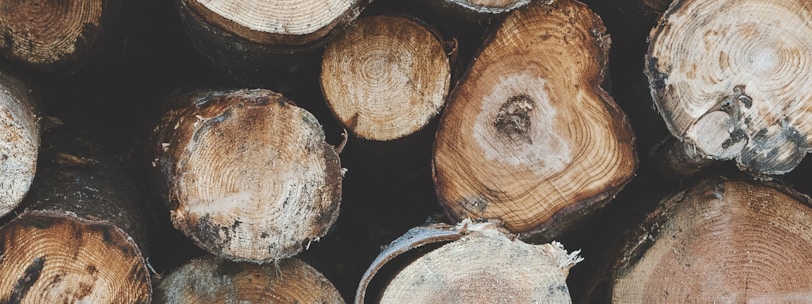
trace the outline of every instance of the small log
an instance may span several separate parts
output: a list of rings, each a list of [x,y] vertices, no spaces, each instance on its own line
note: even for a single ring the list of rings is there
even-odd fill
[[[21,206],[23,211],[0,229],[0,303],[148,303],[151,298],[150,276],[142,252],[146,246],[138,195],[132,183],[111,156],[107,154],[85,133],[68,128],[55,126],[44,134],[40,167],[30,192]]]
[[[322,62],[321,87],[330,108],[340,123],[359,138],[376,141],[387,141],[401,138],[424,128],[439,112],[449,91],[450,73],[449,60],[443,46],[443,39],[431,28],[405,17],[391,16],[375,16],[359,20],[327,47]]]
[[[812,9],[805,0],[764,1],[760,0],[733,1],[719,0],[709,1],[675,0],[651,34],[651,42],[646,58],[646,72],[654,101],[671,133],[689,145],[694,147],[707,158],[723,160],[734,158],[740,168],[760,174],[781,174],[791,171],[812,148],[812,123],[812,94],[805,89],[812,84],[812,47],[804,39],[812,29]]]
[[[266,262],[295,255],[327,232],[337,218],[341,196],[341,168],[337,152],[327,143],[321,126],[312,114],[296,106],[280,95],[268,90],[236,90],[232,91],[203,91],[175,96],[177,107],[166,113],[156,130],[154,144],[155,158],[153,165],[158,171],[161,193],[168,203],[172,223],[200,247],[217,256],[236,261]]]
[[[473,223],[466,220],[456,226],[440,225],[414,228],[387,246],[372,264],[364,275],[356,295],[356,303],[365,303],[367,288],[380,269],[398,256],[416,248],[434,243],[447,243],[419,257],[397,273],[385,286],[379,303],[498,303],[507,298],[516,303],[571,303],[566,281],[570,268],[582,260],[577,252],[567,253],[559,243],[536,245],[527,244],[506,233],[492,223]]]
[[[308,0],[301,1],[273,0],[248,0],[226,1],[176,0],[184,28],[196,50],[211,60],[215,66],[239,78],[247,78],[266,76],[260,74],[284,71],[295,65],[297,61],[313,57],[327,41],[353,21],[371,0],[328,0],[324,1]]]
[[[0,37],[0,54],[7,59],[30,66],[45,69],[53,69],[77,64],[92,56],[103,37],[109,33],[116,22],[120,22],[123,4],[121,0],[112,1],[96,0],[48,1],[15,1],[4,1],[0,6]]]
[[[676,138],[670,135],[653,149],[653,156],[658,169],[662,175],[673,178],[681,178],[693,175],[710,166],[716,163],[716,161],[707,157],[699,152],[694,146],[688,145]]]
[[[452,220],[467,218],[498,219],[509,229],[526,237],[540,236],[538,240],[549,241],[574,221],[606,203],[632,178],[637,166],[633,133],[625,115],[601,86],[610,42],[599,17],[582,4],[574,1],[564,0],[545,3],[537,2],[511,12],[490,38],[451,94],[437,130],[434,154],[434,180],[440,202]]]
[[[22,82],[5,73],[0,73],[0,135],[2,139],[0,143],[0,216],[7,214],[19,204],[28,191],[35,176],[40,139],[40,122],[37,115],[35,98],[30,88]]]
[[[328,45],[322,61],[321,87],[326,100],[333,114],[344,128],[348,129],[353,136],[350,140],[348,152],[355,152],[360,160],[359,165],[371,172],[380,171],[386,175],[405,176],[420,170],[428,172],[434,128],[428,128],[438,115],[448,94],[450,82],[450,62],[441,36],[433,28],[407,17],[382,15],[360,19]]]
[[[665,200],[630,236],[610,280],[613,303],[654,303],[677,302],[706,303],[722,302],[731,303],[783,303],[808,301],[812,295],[812,207],[809,197],[781,187],[740,180],[728,180],[716,178],[706,180]]]
[[[156,287],[155,300],[157,304],[166,303],[340,303],[346,303],[331,282],[326,279],[322,274],[303,261],[293,258],[280,260],[276,263],[263,264],[243,263],[234,263],[209,256],[193,260],[170,273]]]

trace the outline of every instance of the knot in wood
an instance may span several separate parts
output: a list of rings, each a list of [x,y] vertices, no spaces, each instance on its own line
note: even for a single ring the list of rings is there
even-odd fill
[[[536,105],[530,96],[522,94],[510,97],[500,108],[494,122],[494,125],[499,133],[505,135],[512,141],[523,141],[532,145],[532,139],[529,133],[532,124],[530,119],[529,112],[533,110]]]

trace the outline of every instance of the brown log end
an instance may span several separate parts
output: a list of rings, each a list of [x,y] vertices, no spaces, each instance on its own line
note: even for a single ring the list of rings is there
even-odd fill
[[[809,198],[780,187],[736,180],[710,179],[665,200],[657,210],[650,214],[630,238],[611,280],[612,303],[643,303],[688,302],[704,303],[721,302],[741,303],[745,302],[774,303],[803,302],[809,299],[812,285],[812,208]]]
[[[254,0],[220,1],[180,0],[180,8],[183,14],[190,14],[197,17],[199,21],[257,44],[287,47],[304,46],[319,41],[335,30],[341,29],[356,18],[369,0],[330,0],[324,1],[308,0],[295,2],[279,0],[266,1]]]
[[[21,202],[31,186],[35,175],[40,141],[40,126],[35,107],[35,102],[30,89],[25,84],[3,73],[0,76],[0,140],[0,181],[0,216],[7,214]]]
[[[76,302],[97,303],[149,303],[151,296],[151,284],[145,261],[133,240],[120,229],[106,222],[83,219],[61,212],[28,211],[0,228],[0,303],[72,303]]]
[[[230,262],[210,257],[192,260],[192,261],[169,274],[156,288],[155,302],[159,303],[307,303],[344,304],[344,300],[333,285],[323,275],[303,261],[294,258],[279,260],[278,263],[259,264]]]
[[[581,3],[565,0],[547,3],[537,2],[511,12],[483,48],[451,94],[437,131],[434,154],[435,183],[439,199],[452,219],[472,218],[499,219],[514,233],[533,234],[547,229],[554,222],[564,223],[602,205],[632,178],[637,166],[633,133],[626,117],[613,100],[600,86],[606,65],[609,40],[600,18]]]
[[[167,114],[159,127],[158,139],[155,143],[157,154],[155,166],[161,170],[173,224],[202,248],[215,255],[237,261],[252,261],[265,262],[294,255],[325,234],[337,218],[341,196],[341,170],[339,158],[333,147],[327,144],[321,126],[312,114],[294,105],[280,95],[267,90],[240,90],[219,92],[207,91],[178,97],[181,106]]]
[[[26,63],[37,65],[49,65],[54,63],[70,61],[81,57],[98,38],[101,33],[102,16],[106,11],[107,1],[99,0],[53,1],[4,1],[0,6],[0,38],[0,51],[5,57]]]
[[[359,137],[370,140],[384,141],[402,138],[423,128],[438,114],[445,101],[449,89],[450,75],[449,60],[443,46],[443,42],[433,29],[405,17],[393,16],[375,16],[359,20],[327,47],[322,62],[321,87],[332,111],[342,125]]]
[[[419,257],[397,273],[384,287],[380,303],[498,303],[509,298],[514,303],[567,303],[571,302],[566,280],[570,268],[581,260],[576,253],[567,253],[559,243],[536,245],[527,244],[505,233],[490,223],[473,224],[468,220],[453,228],[420,228],[393,242],[388,248],[403,248],[395,254],[432,242],[451,241]],[[363,303],[365,290],[359,290],[360,297],[356,299],[356,303]],[[391,251],[385,250],[381,255],[392,255]],[[387,261],[392,257],[382,259],[378,260]],[[381,267],[373,264],[372,269]]]
[[[806,88],[812,85],[812,47],[805,38],[812,32],[812,9],[806,0],[759,1],[711,1],[677,0],[665,13],[660,23],[652,32],[645,70],[650,82],[651,94],[671,133],[675,136],[697,147],[701,153],[716,159],[735,159],[740,167],[761,174],[781,174],[791,171],[812,148],[812,109],[812,95]]]

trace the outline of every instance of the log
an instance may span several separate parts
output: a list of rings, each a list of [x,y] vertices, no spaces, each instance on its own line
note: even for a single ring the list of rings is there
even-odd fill
[[[269,1],[255,0],[221,1],[175,0],[186,32],[196,51],[209,58],[214,65],[238,78],[249,79],[256,77],[270,77],[264,74],[286,71],[304,59],[318,60],[314,53],[320,53],[320,47],[354,20],[371,0],[339,0],[317,1],[312,0],[300,1],[276,0]]]
[[[36,98],[29,87],[21,81],[6,73],[0,73],[0,138],[0,176],[0,216],[8,214],[21,202],[31,186],[35,176],[40,139],[40,122],[37,116],[36,103]]]
[[[454,227],[442,224],[412,229],[385,248],[364,274],[356,294],[356,303],[365,303],[367,289],[379,270],[399,256],[417,248],[437,243],[442,245],[409,262],[405,268],[399,270],[383,289],[379,303],[498,303],[508,299],[516,303],[571,303],[566,278],[570,268],[582,260],[577,252],[567,253],[560,243],[537,245],[528,244],[516,239],[491,222],[477,223],[466,220]]]
[[[79,64],[91,57],[95,53],[99,43],[110,33],[115,23],[121,22],[123,1],[84,0],[62,1],[15,1],[4,1],[0,9],[0,37],[0,54],[7,59],[31,67],[48,70],[60,69],[65,67]]]
[[[812,207],[809,197],[777,185],[764,184],[743,180],[729,180],[721,178],[711,178],[668,198],[632,232],[612,275],[611,299],[613,303],[654,303],[677,302],[706,303],[718,302],[737,303],[752,302],[769,303],[806,302],[810,297],[812,283]]]
[[[353,167],[381,176],[407,176],[421,170],[428,172],[434,130],[432,126],[445,102],[450,86],[450,63],[443,39],[435,29],[416,20],[401,16],[382,15],[360,19],[328,45],[323,56],[320,81],[323,94],[330,109],[340,124],[352,134],[347,151],[362,160],[358,165],[365,168]]]
[[[376,141],[387,141],[402,138],[423,128],[438,114],[445,101],[449,89],[450,75],[449,60],[443,46],[444,41],[432,28],[405,17],[393,16],[374,16],[359,20],[326,48],[322,62],[321,87],[330,109],[340,123],[359,138]]]
[[[337,218],[341,196],[342,179],[340,161],[334,148],[326,143],[322,127],[313,115],[271,90],[202,91],[174,96],[175,107],[167,112],[157,127],[153,142],[155,155],[153,165],[157,172],[161,194],[168,204],[172,223],[198,246],[214,255],[236,261],[266,262],[295,255],[325,234]]]
[[[625,115],[601,86],[610,42],[599,17],[581,3],[565,0],[531,4],[512,12],[492,35],[449,97],[437,131],[434,153],[434,179],[439,201],[454,222],[464,218],[499,219],[512,232],[543,241],[549,241],[577,219],[606,203],[632,178],[637,166],[633,134]]]
[[[151,280],[144,257],[146,242],[138,195],[132,183],[110,155],[106,153],[86,132],[63,126],[53,126],[44,135],[39,172],[19,214],[0,228],[0,303],[148,303],[151,298]]]
[[[765,1],[754,0],[740,1],[708,1],[676,0],[665,13],[660,23],[651,33],[651,43],[646,56],[646,74],[649,80],[652,97],[670,132],[688,145],[682,149],[697,149],[702,157],[720,160],[735,159],[740,168],[759,174],[781,174],[791,171],[810,150],[812,95],[804,89],[810,84],[812,65],[812,46],[806,43],[807,32],[812,31],[812,19],[807,18],[812,11],[807,1],[799,0]]]
[[[236,263],[208,256],[193,260],[170,273],[156,286],[155,302],[159,304],[164,303],[323,303],[345,303],[343,299],[334,286],[319,272],[303,261],[294,258],[279,260],[277,264],[272,263],[259,265],[251,263]]]

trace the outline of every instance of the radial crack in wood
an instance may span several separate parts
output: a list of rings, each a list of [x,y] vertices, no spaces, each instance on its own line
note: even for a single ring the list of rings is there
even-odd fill
[[[155,299],[156,303],[308,303],[341,304],[345,302],[332,283],[314,268],[302,261],[294,258],[281,260],[277,262],[259,265],[251,263],[234,263],[209,256],[193,260],[177,269],[165,277],[157,287]]]
[[[322,62],[321,87],[330,108],[341,124],[357,136],[367,140],[384,141],[402,138],[423,128],[438,114],[445,101],[449,89],[450,75],[450,64],[441,39],[434,29],[405,17],[391,16],[375,16],[359,20],[327,47]]]
[[[158,127],[155,142],[156,160],[154,164],[160,171],[164,196],[168,199],[173,224],[202,248],[215,255],[237,261],[265,262],[294,255],[325,234],[337,218],[341,196],[341,169],[338,156],[333,147],[327,144],[321,126],[312,114],[296,106],[280,95],[267,90],[239,90],[235,91],[204,91],[177,96],[178,106],[166,114]]]
[[[570,268],[582,260],[577,252],[567,253],[559,243],[536,245],[527,244],[505,233],[492,223],[472,223],[466,220],[454,227],[440,225],[431,227],[418,227],[411,230],[388,246],[370,267],[362,280],[355,303],[364,303],[367,285],[378,270],[387,262],[399,255],[417,247],[436,242],[450,242],[419,257],[397,273],[386,285],[382,292],[380,303],[502,303],[507,300],[511,303],[571,303],[566,278]]]
[[[581,3],[565,0],[533,3],[510,13],[489,39],[450,96],[436,135],[434,155],[435,183],[440,201],[452,219],[473,218],[500,219],[511,231],[528,236],[542,233],[553,236],[577,218],[602,205],[622,188],[633,176],[637,162],[634,150],[634,137],[626,117],[611,98],[601,87],[610,42],[600,18]]]
[[[666,302],[725,303],[773,303],[806,302],[812,294],[812,206],[808,197],[780,187],[736,180],[715,179],[703,180],[697,185],[666,199],[631,235],[613,274],[612,303],[661,303]]]
[[[784,0],[776,1],[754,0],[737,1],[719,0],[708,1],[676,0],[666,12],[660,23],[652,32],[645,70],[650,82],[651,94],[671,133],[697,148],[706,157],[714,159],[735,159],[740,167],[762,174],[781,174],[791,171],[811,149],[809,135],[812,131],[811,94],[805,89],[812,84],[812,45],[807,38],[812,31],[812,8],[806,0]]]

